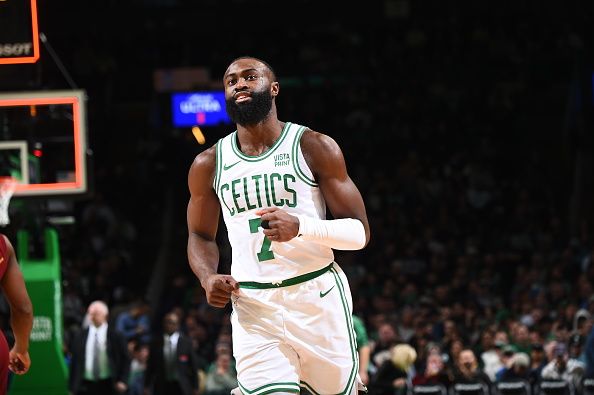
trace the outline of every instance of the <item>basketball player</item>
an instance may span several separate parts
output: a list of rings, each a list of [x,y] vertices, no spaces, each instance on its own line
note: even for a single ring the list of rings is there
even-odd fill
[[[334,262],[333,249],[358,250],[366,246],[370,235],[364,202],[358,189],[348,174],[341,149],[333,139],[299,124],[278,120],[275,101],[280,87],[273,70],[266,62],[252,57],[234,59],[223,76],[227,110],[237,129],[197,156],[190,168],[188,179],[190,193],[187,214],[189,232],[188,253],[189,264],[205,290],[208,302],[214,307],[224,307],[232,299],[233,350],[237,368],[239,388],[231,393],[248,395],[298,393],[303,389],[314,394],[356,394],[359,388],[364,389],[358,375],[358,360],[352,320],[352,301],[347,279],[338,264]],[[231,275],[217,274],[219,251],[215,239],[221,210],[232,249]],[[327,206],[334,219],[325,219]]]
[[[0,233],[0,285],[4,295],[10,306],[11,326],[15,340],[12,348],[9,352],[6,339],[0,330],[0,394],[6,394],[8,378],[8,369],[17,374],[21,375],[27,372],[31,363],[28,351],[30,334],[33,322],[33,314],[32,305],[26,289],[25,283],[15,255],[14,249],[7,237]]]

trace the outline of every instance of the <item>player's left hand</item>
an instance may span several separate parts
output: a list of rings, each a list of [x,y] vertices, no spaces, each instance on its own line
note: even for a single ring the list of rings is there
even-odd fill
[[[31,363],[30,358],[28,352],[18,352],[13,348],[9,353],[9,369],[14,373],[20,375],[25,374],[29,369]]]
[[[276,207],[269,207],[256,212],[256,215],[261,216],[263,232],[271,241],[278,242],[285,242],[292,239],[298,235],[299,227],[299,221],[297,217],[289,214],[285,211]]]

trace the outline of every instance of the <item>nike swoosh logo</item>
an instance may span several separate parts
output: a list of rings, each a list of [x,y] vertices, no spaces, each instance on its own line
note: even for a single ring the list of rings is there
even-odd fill
[[[328,291],[324,292],[320,291],[320,298],[322,298],[326,296],[335,286],[331,287]]]
[[[234,166],[241,162],[242,161],[238,161],[230,165],[224,165],[223,168],[224,171],[228,170]]]

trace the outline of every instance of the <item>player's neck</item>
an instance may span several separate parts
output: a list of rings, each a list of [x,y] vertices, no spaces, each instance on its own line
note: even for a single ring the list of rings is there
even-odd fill
[[[238,142],[241,149],[246,153],[243,148],[245,148],[252,152],[263,152],[272,146],[281,135],[285,123],[280,121],[275,117],[271,117],[255,125],[251,125],[245,126],[237,125],[238,137]]]

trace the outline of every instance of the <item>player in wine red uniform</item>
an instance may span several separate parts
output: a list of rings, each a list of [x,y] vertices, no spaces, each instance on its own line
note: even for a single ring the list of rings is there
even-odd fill
[[[15,341],[13,347],[9,350],[7,342],[2,332],[0,332],[0,395],[6,394],[9,369],[16,374],[23,374],[27,372],[31,363],[28,351],[30,334],[33,322],[33,308],[25,284],[23,276],[18,264],[13,246],[5,235],[0,233],[0,287],[10,306],[10,322]]]

